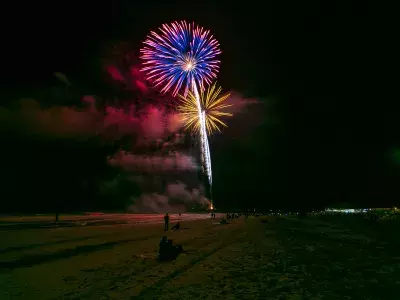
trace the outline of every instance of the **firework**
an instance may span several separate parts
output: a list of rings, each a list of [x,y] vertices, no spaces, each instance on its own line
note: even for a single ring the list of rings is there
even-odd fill
[[[171,92],[175,96],[183,90],[183,95],[191,94],[196,103],[198,123],[198,130],[200,134],[202,160],[210,185],[210,193],[212,183],[211,160],[207,134],[207,119],[212,119],[208,123],[210,133],[219,122],[215,120],[221,115],[213,115],[202,109],[201,96],[198,91],[198,86],[202,94],[206,86],[215,78],[218,71],[220,62],[215,57],[222,52],[219,50],[219,44],[208,31],[194,24],[190,24],[184,21],[161,25],[158,32],[152,31],[144,42],[144,46],[140,51],[144,66],[141,70],[146,73],[146,79],[152,82],[156,87],[160,87],[162,93]]]
[[[216,56],[221,53],[218,42],[213,37],[209,31],[193,24],[183,21],[170,24],[165,24],[160,27],[158,33],[153,31],[147,37],[144,43],[144,47],[140,51],[144,66],[142,69],[146,74],[146,78],[156,86],[162,87],[160,91],[164,93],[170,91],[175,97],[183,88],[185,96],[190,89],[194,92],[193,84],[198,84],[201,90],[215,78],[218,71],[220,61],[216,60]]]
[[[200,109],[198,106],[198,100],[195,94],[189,91],[187,96],[181,95],[177,95],[181,99],[181,103],[178,107],[178,111],[180,112],[185,128],[191,130],[196,133],[200,132],[203,125],[203,122],[206,129],[206,135],[209,135],[216,131],[220,131],[221,126],[226,127],[227,125],[219,118],[225,116],[232,116],[232,114],[222,111],[223,109],[232,106],[224,103],[224,102],[230,95],[229,93],[221,96],[222,87],[217,87],[216,82],[205,91],[207,92],[201,91],[199,95]]]

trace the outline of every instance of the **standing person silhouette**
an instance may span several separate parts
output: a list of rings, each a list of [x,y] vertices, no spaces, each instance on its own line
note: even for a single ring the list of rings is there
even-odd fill
[[[164,217],[164,222],[165,220],[164,225],[164,231],[168,231],[169,229],[169,216],[167,212],[166,215]]]

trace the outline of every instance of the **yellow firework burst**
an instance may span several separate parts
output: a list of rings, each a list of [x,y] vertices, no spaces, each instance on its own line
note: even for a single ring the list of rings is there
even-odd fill
[[[213,85],[208,88],[206,92],[201,91],[198,100],[196,96],[192,91],[188,92],[187,96],[178,95],[182,103],[177,107],[183,120],[185,129],[190,129],[195,132],[200,132],[201,126],[202,114],[204,117],[204,121],[207,132],[207,135],[211,134],[216,131],[220,131],[220,126],[228,127],[224,122],[220,120],[220,117],[227,116],[231,116],[233,114],[221,111],[225,108],[232,106],[224,103],[224,102],[230,95],[230,93],[220,96],[222,88],[217,86],[215,82]]]

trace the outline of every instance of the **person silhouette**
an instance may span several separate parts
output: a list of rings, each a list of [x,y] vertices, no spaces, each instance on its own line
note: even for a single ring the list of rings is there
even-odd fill
[[[169,229],[169,215],[167,212],[166,215],[164,217],[164,231],[168,231]]]
[[[180,230],[180,222],[176,222],[178,223],[172,227],[171,230]]]

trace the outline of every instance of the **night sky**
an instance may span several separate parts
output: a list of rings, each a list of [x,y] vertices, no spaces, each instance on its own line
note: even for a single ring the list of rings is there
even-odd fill
[[[371,80],[377,76],[371,65],[375,54],[372,33],[376,28],[364,12],[367,8],[349,4],[328,6],[317,3],[282,3],[243,1],[237,4],[212,1],[199,3],[160,1],[102,1],[90,6],[65,2],[40,5],[36,2],[29,7],[10,9],[10,21],[6,21],[8,32],[4,37],[1,89],[1,106],[14,109],[17,99],[33,98],[44,106],[60,105],[75,106],[83,95],[100,95],[104,98],[125,97],[107,77],[101,64],[109,45],[125,42],[132,53],[138,55],[141,44],[147,33],[165,22],[183,19],[195,22],[211,30],[219,41],[223,52],[219,81],[225,89],[234,91],[246,98],[257,99],[260,103],[245,110],[228,122],[229,130],[211,138],[212,156],[214,172],[214,197],[216,205],[224,208],[321,207],[337,203],[379,207],[398,204],[399,195],[396,180],[400,179],[398,165],[392,154],[400,141],[395,135],[397,120],[394,112],[381,114],[378,101],[367,101]],[[95,183],[89,188],[77,187],[77,177],[94,183],[112,177],[118,172],[104,163],[106,157],[120,146],[115,143],[105,145],[94,138],[78,142],[73,139],[47,138],[23,135],[24,129],[14,130],[11,125],[2,127],[3,144],[2,149],[3,165],[1,178],[5,195],[1,196],[4,210],[29,209],[45,210],[56,202],[62,202],[64,209],[122,208],[125,202],[107,199],[97,200]],[[53,74],[57,71],[65,74],[74,86],[65,90]],[[124,184],[126,193],[138,193],[138,187]]]

